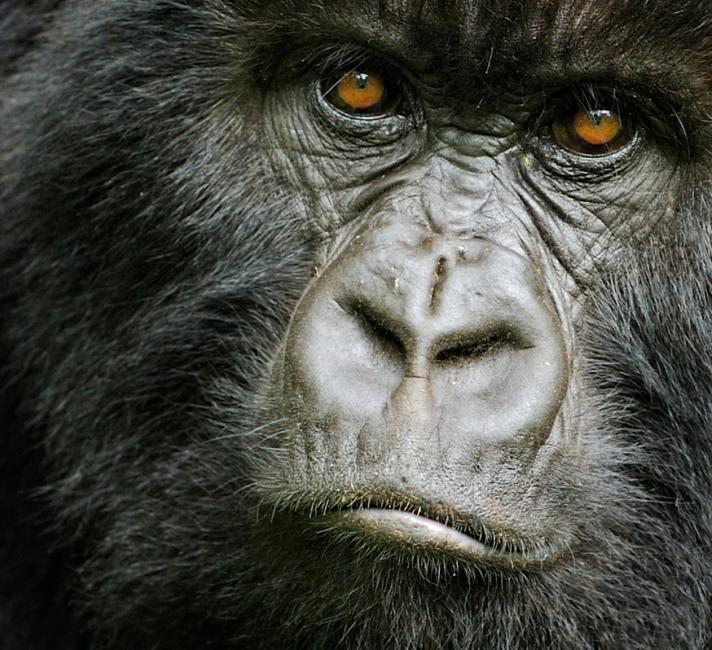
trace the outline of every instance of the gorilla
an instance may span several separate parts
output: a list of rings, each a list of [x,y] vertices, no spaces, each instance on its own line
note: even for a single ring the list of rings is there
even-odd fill
[[[0,636],[8,650],[155,650],[255,648],[546,650],[703,650],[712,644],[712,5],[696,0],[6,0],[0,6],[0,465]]]

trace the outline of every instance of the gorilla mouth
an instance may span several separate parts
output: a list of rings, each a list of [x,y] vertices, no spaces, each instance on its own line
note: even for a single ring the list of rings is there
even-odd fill
[[[524,537],[518,534],[491,530],[479,522],[473,522],[437,508],[411,507],[408,503],[390,504],[370,504],[337,508],[334,513],[340,523],[378,540],[397,544],[419,550],[443,552],[480,562],[504,565],[510,568],[547,565],[560,558],[566,546],[561,540],[550,540],[540,537]]]
[[[474,537],[460,531],[453,527],[428,517],[401,510],[373,508],[346,511],[343,517],[362,525],[366,528],[371,528],[375,532],[406,540],[419,545],[442,547],[450,550],[480,557],[487,556],[493,552],[492,547],[488,546]]]

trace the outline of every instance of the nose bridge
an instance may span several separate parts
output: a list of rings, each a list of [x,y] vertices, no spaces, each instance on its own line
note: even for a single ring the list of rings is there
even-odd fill
[[[432,233],[413,239],[397,238],[387,232],[381,237],[373,237],[369,242],[369,255],[365,256],[356,280],[348,290],[353,300],[372,311],[373,317],[396,334],[404,345],[410,375],[427,376],[434,357],[443,349],[492,330],[506,321],[526,331],[526,313],[532,306],[531,299],[546,300],[545,291],[531,261],[514,251],[506,249],[483,237],[458,238]]]
[[[460,313],[465,305],[453,305],[447,294],[452,292],[455,268],[467,259],[468,248],[471,260],[476,260],[487,245],[481,242],[468,242],[451,240],[436,234],[430,234],[414,242],[395,241],[387,236],[373,248],[380,248],[380,254],[367,257],[362,271],[364,278],[357,283],[356,295],[358,302],[372,311],[375,319],[393,330],[403,344],[406,360],[406,375],[413,377],[428,377],[433,348],[439,339],[449,334],[465,320],[475,321],[479,315],[476,310],[466,316]],[[373,286],[378,286],[381,290],[374,294]],[[449,315],[444,310],[445,305],[450,309]]]
[[[511,225],[509,214],[502,208],[509,203],[503,195],[509,184],[501,182],[511,173],[508,165],[494,155],[463,155],[453,147],[449,146],[433,155],[427,168],[427,172],[419,182],[420,188],[416,194],[418,206],[410,211],[417,210],[427,218],[428,226],[436,233],[455,238],[471,238],[482,237],[496,239],[498,231]]]

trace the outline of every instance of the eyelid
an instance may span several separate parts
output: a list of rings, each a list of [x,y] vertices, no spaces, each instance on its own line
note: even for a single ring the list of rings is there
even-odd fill
[[[639,129],[640,122],[624,90],[592,84],[585,84],[566,89],[549,96],[538,120],[537,131],[545,133],[554,146],[575,155],[596,158],[606,158],[627,147],[635,139]],[[603,144],[589,143],[572,129],[575,116],[582,113],[608,112],[619,117],[623,128],[611,141]]]
[[[369,122],[399,118],[416,118],[419,114],[414,92],[406,76],[399,67],[393,64],[386,58],[361,50],[357,63],[352,60],[339,60],[336,67],[327,65],[322,61],[317,69],[319,73],[319,92],[321,102],[329,106],[331,110],[341,113],[348,120]],[[340,106],[329,97],[344,77],[355,71],[371,72],[383,80],[386,92],[382,102],[372,110],[366,109],[362,111]]]

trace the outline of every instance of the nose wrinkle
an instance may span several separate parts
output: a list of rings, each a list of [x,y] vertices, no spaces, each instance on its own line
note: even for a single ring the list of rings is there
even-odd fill
[[[447,267],[447,258],[441,255],[437,258],[433,275],[433,279],[430,291],[430,299],[427,310],[427,314],[431,316],[436,313],[440,305],[446,279]]]
[[[410,343],[406,348],[406,374],[404,381],[410,378],[417,378],[429,382],[431,373],[431,350],[433,341],[436,337],[436,329],[435,320],[439,313],[443,300],[448,271],[448,258],[442,253],[435,260],[431,277],[430,286],[421,289],[428,291],[428,298],[423,314],[416,314],[413,322]]]

